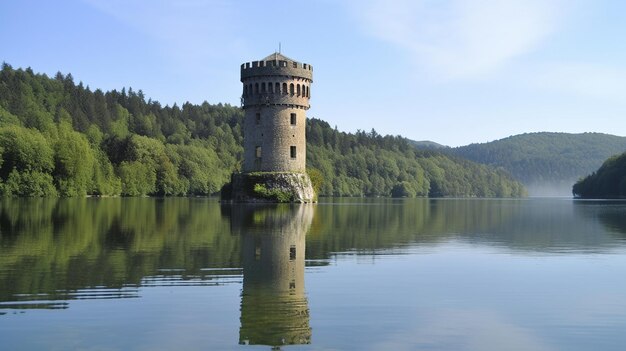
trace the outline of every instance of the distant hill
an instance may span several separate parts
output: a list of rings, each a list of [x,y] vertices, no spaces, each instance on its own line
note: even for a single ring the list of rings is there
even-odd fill
[[[626,137],[622,137],[599,133],[590,133],[576,134],[543,132],[522,134],[487,143],[475,144],[454,148],[449,151],[456,155],[477,162],[497,167],[502,167],[527,186],[530,196],[553,195],[571,195],[571,187],[573,183],[597,169],[607,158],[626,151]]]
[[[626,153],[621,154],[611,157],[603,163],[603,165],[595,172],[576,183],[573,187],[573,192],[576,197],[587,198],[626,198]]]
[[[444,145],[431,141],[426,140],[424,141],[417,141],[408,139],[409,143],[417,148],[424,149],[432,149],[436,150],[441,149],[449,149],[449,146]]]

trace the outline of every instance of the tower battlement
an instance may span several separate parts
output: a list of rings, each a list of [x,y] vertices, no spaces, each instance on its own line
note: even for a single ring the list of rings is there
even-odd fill
[[[263,60],[257,61],[247,62],[241,65],[241,80],[243,83],[246,79],[254,77],[281,76],[285,76],[298,77],[312,82],[312,76],[313,66],[306,63],[301,63],[290,59],[280,54],[275,54],[267,57]]]

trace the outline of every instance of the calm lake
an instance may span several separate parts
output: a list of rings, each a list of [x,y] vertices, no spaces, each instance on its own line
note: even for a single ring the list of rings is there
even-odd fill
[[[626,202],[558,199],[489,200],[477,199],[355,199],[341,200],[325,199],[314,205],[221,205],[214,199],[178,198],[114,198],[100,199],[0,200],[0,350],[268,350],[277,345],[282,349],[349,350],[625,350],[626,344]]]

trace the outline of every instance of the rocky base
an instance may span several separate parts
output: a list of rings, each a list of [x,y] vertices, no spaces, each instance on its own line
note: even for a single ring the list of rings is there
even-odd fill
[[[231,183],[224,186],[221,192],[221,200],[226,202],[247,203],[309,203],[317,201],[309,176],[305,173],[269,172],[254,172],[252,173],[233,173],[231,176]]]

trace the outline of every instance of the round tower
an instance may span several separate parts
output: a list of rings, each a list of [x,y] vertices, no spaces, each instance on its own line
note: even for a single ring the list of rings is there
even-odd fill
[[[244,124],[244,155],[243,172],[284,172],[303,173],[306,169],[306,112],[309,108],[310,88],[312,81],[312,66],[291,59],[279,53],[274,53],[259,61],[248,62],[241,65],[241,81],[243,85],[242,106],[245,111]]]

